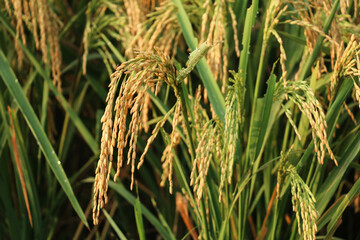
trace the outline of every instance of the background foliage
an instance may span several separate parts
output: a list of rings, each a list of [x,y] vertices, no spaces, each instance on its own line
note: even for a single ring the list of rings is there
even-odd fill
[[[360,219],[360,199],[359,160],[360,136],[358,131],[360,96],[360,56],[359,2],[355,0],[316,1],[176,0],[109,0],[91,1],[5,0],[0,2],[0,235],[2,239],[90,239],[95,238],[146,239],[300,239],[326,238],[360,239],[357,223]],[[125,136],[115,138],[115,125]],[[125,153],[121,171],[116,170],[121,161],[120,153]],[[116,145],[125,139],[126,134],[130,136],[124,145]]]

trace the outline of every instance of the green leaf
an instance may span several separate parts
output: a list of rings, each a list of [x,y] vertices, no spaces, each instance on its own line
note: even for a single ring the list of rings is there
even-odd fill
[[[0,49],[0,74],[5,84],[14,98],[16,100],[23,115],[28,124],[28,125],[39,145],[47,161],[58,181],[61,186],[66,194],[74,209],[84,224],[88,227],[88,224],[85,216],[70,185],[67,177],[56,154],[39,121],[31,105],[24,94],[20,85],[5,56]]]
[[[233,210],[236,203],[239,197],[247,183],[251,180],[251,175],[248,173],[246,173],[240,180],[238,184],[238,188],[237,189],[238,191],[231,203],[230,207],[228,210],[227,215],[221,226],[221,229],[219,235],[219,240],[224,239],[225,235],[225,230],[228,223]]]
[[[250,136],[248,143],[249,149],[248,148],[249,158],[252,163],[257,159],[261,149],[262,149],[266,133],[269,129],[268,124],[270,118],[271,112],[273,105],[273,93],[274,95],[276,77],[273,73],[268,80],[268,88],[266,93],[264,99],[258,99],[256,104],[253,123],[251,129],[250,127],[250,132],[249,136]]]
[[[106,218],[107,219],[114,230],[119,238],[119,239],[123,240],[127,240],[126,236],[123,233],[120,229],[116,224],[114,220],[113,220],[108,212],[104,209],[102,210]]]
[[[175,237],[172,233],[167,231],[166,229],[159,221],[144,205],[140,203],[140,206],[141,212],[148,220],[157,230],[161,235],[164,239],[175,239]],[[114,181],[109,181],[109,187],[119,194],[126,200],[131,204],[134,206],[136,205],[136,199],[129,191],[125,189],[125,187],[117,183],[112,182]],[[93,178],[86,180],[86,182],[93,182]]]
[[[351,144],[344,150],[344,154],[340,156],[341,161],[339,161],[339,166],[334,168],[330,173],[316,195],[317,202],[316,207],[320,214],[322,213],[331,199],[329,196],[333,196],[347,170],[352,162],[360,151],[360,132],[358,132],[354,138]]]
[[[139,237],[140,240],[145,240],[145,230],[144,228],[142,216],[141,205],[139,197],[137,197],[136,200],[134,208],[136,224],[137,226]]]
[[[82,121],[76,113],[70,106],[66,99],[64,97],[53,84],[50,78],[32,53],[25,47],[19,39],[17,39],[19,44],[27,57],[38,72],[48,84],[50,89],[57,98],[59,102],[65,110],[69,115],[74,124],[95,155],[99,153],[98,145],[92,135],[86,127]],[[14,30],[5,19],[2,13],[0,11],[0,20],[13,37],[17,38],[16,37]]]
[[[240,57],[239,70],[239,74],[241,74],[242,78],[240,76],[240,79],[246,79],[246,73],[249,55],[250,53],[250,44],[252,28],[254,25],[258,9],[258,0],[252,2],[254,3],[247,9],[244,27],[242,42],[242,49]]]

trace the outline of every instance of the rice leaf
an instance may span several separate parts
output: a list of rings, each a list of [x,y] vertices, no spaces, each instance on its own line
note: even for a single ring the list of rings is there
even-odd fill
[[[2,50],[0,50],[0,74],[5,84],[14,98],[17,102],[22,113],[27,122],[29,127],[38,143],[47,161],[58,181],[61,186],[68,197],[71,204],[78,215],[85,225],[85,226],[89,227],[85,216],[79,204],[66,175],[56,154],[39,121],[33,109],[23,93],[22,89],[5,56],[4,55]]]

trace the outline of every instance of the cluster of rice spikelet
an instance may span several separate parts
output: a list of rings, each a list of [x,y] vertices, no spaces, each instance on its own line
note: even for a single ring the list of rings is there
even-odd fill
[[[294,166],[290,165],[287,169],[290,178],[292,198],[293,210],[296,214],[298,225],[298,231],[301,236],[302,233],[305,239],[313,240],[317,231],[317,227],[316,222],[318,215],[315,206],[316,200],[308,186],[306,184],[298,174]]]
[[[360,87],[357,81],[355,81],[354,77],[360,77],[360,62],[359,58],[360,52],[360,46],[356,40],[355,35],[352,35],[348,43],[346,48],[344,48],[344,42],[342,42],[337,53],[338,56],[334,66],[334,68],[331,79],[329,98],[332,100],[336,92],[336,88],[341,80],[347,77],[351,77],[354,81],[355,91],[355,95],[356,99],[359,103],[360,107]]]
[[[107,190],[112,164],[114,147],[116,146],[118,151],[117,158],[117,170],[114,179],[116,181],[123,163],[124,153],[124,147],[129,146],[127,158],[127,165],[131,165],[131,189],[133,188],[136,156],[136,145],[138,136],[141,129],[141,116],[143,113],[144,97],[148,89],[155,87],[156,93],[160,83],[164,81],[172,87],[175,81],[175,71],[168,57],[158,51],[157,54],[148,52],[140,53],[134,58],[120,65],[112,75],[107,98],[107,105],[103,116],[101,120],[102,124],[101,152],[97,167],[94,188],[94,203],[93,214],[94,224],[98,224],[99,211],[107,201]],[[122,82],[118,96],[115,101],[115,95],[117,87],[123,75],[127,75],[129,77]],[[154,128],[153,136],[156,135],[163,124],[168,117],[168,115]],[[138,165],[138,168],[142,165],[145,153],[154,138],[152,137],[148,143]],[[127,130],[126,128],[126,119],[128,114],[131,114],[131,120]],[[116,113],[113,122],[113,111]]]
[[[226,182],[231,183],[232,179],[236,148],[244,122],[244,104],[245,90],[243,81],[239,78],[239,74],[232,72],[234,79],[230,79],[231,84],[228,90],[225,104],[226,108],[225,113],[225,124],[219,121],[209,120],[206,112],[202,107],[200,103],[201,93],[200,88],[198,88],[195,95],[194,106],[195,123],[193,125],[196,130],[196,134],[198,141],[197,147],[195,153],[195,157],[190,178],[190,185],[194,186],[193,190],[195,194],[195,200],[199,203],[206,188],[206,178],[211,162],[215,162],[215,164],[220,164],[219,203],[221,200],[224,192],[222,192]]]
[[[202,134],[195,152],[196,156],[193,162],[192,170],[190,178],[190,186],[194,186],[193,190],[196,196],[196,199],[198,203],[202,197],[206,181],[206,177],[214,154],[214,149],[218,149],[215,144],[219,144],[219,141],[216,141],[216,134],[219,134],[218,130],[216,126],[213,121],[209,121],[207,124],[203,125]],[[197,176],[195,175],[197,170]]]
[[[266,14],[264,31],[263,38],[263,49],[266,49],[267,44],[270,37],[272,35],[275,37],[278,42],[280,46],[280,63],[282,71],[282,78],[285,85],[286,83],[286,76],[287,72],[285,67],[286,55],[285,50],[283,46],[283,42],[281,38],[277,32],[276,33],[275,26],[279,23],[279,19],[283,13],[287,10],[288,6],[286,4],[283,8],[282,5],[282,1],[278,0],[273,0],[270,4]]]
[[[223,132],[223,145],[220,168],[221,168],[221,176],[219,188],[219,202],[221,201],[222,195],[222,190],[224,186],[226,180],[230,185],[233,172],[233,167],[235,156],[236,146],[238,143],[239,136],[244,120],[244,107],[245,89],[243,81],[239,78],[239,74],[233,73],[234,79],[229,79],[234,84],[229,87],[225,101],[225,123]]]
[[[294,145],[293,144],[286,153],[282,152],[281,154],[280,165],[277,175],[277,194],[278,200],[280,195],[280,187],[283,179],[287,176],[290,178],[291,189],[293,210],[296,214],[296,217],[298,225],[298,233],[304,237],[304,239],[311,240],[315,239],[315,235],[317,231],[316,221],[318,217],[318,214],[315,206],[316,200],[311,191],[307,185],[302,179],[297,172],[295,167],[288,162],[289,155]]]
[[[127,19],[122,0],[105,1],[101,0],[99,1],[93,1],[89,2],[86,12],[86,23],[83,35],[82,44],[83,44],[82,71],[85,76],[86,73],[87,57],[91,49],[95,48],[103,58],[106,67],[110,74],[116,67],[115,61],[110,53],[110,37],[114,38],[118,41],[122,42],[129,41],[129,30],[126,20]]]
[[[7,0],[5,0],[5,7],[7,11],[12,18],[12,22],[16,27],[16,34],[15,47],[18,58],[18,67],[21,68],[24,56],[24,54],[18,41],[21,35],[22,44],[26,45],[26,40],[24,23],[33,35],[36,47],[37,50],[41,50],[44,63],[51,63],[51,69],[54,85],[61,91],[61,65],[62,59],[59,41],[59,31],[62,24],[57,16],[50,7],[47,0],[12,0],[11,3]],[[50,60],[49,62],[48,55],[50,53]],[[10,9],[12,5],[13,9]]]
[[[163,1],[160,5],[154,9],[154,11],[147,14],[147,20],[142,24],[143,38],[143,46],[138,46],[147,52],[155,47],[158,47],[163,53],[170,56],[170,57],[175,56],[180,36],[181,38],[181,32],[179,23],[177,19],[177,9],[175,5],[172,1]]]
[[[170,135],[169,143],[167,145],[164,150],[161,158],[163,173],[162,173],[160,185],[164,186],[167,179],[169,182],[169,191],[171,195],[173,191],[173,183],[172,179],[173,171],[173,159],[174,157],[172,152],[175,148],[180,142],[181,139],[180,134],[177,130],[177,125],[178,127],[179,122],[183,122],[181,116],[181,102],[182,101],[178,100],[175,106],[175,110],[172,125],[172,131]]]
[[[177,9],[172,1],[168,0],[163,1],[115,0],[111,2],[102,0],[88,3],[87,20],[83,38],[83,44],[84,48],[82,68],[84,75],[86,72],[87,58],[90,49],[95,48],[102,57],[109,73],[112,73],[116,66],[115,61],[111,53],[113,46],[110,40],[113,39],[120,42],[123,48],[126,49],[124,53],[125,57],[133,58],[136,53],[134,49],[142,51],[153,51],[154,47],[158,48],[166,55],[171,57],[175,56],[177,48],[181,35],[180,26],[176,15]],[[148,120],[148,114],[152,107],[149,93],[145,93],[145,102],[143,106],[144,113],[142,116],[142,127],[147,133],[149,129]]]
[[[206,9],[202,17],[201,32],[200,36],[201,42],[207,41],[214,46],[209,52],[206,58],[216,80],[221,80],[221,88],[223,93],[225,93],[226,84],[228,79],[228,63],[229,47],[226,30],[227,22],[227,15],[229,11],[231,18],[232,22],[232,26],[234,33],[234,42],[235,52],[238,58],[240,55],[239,44],[237,28],[237,23],[235,14],[229,4],[230,1],[222,0],[216,0],[213,4],[210,0],[206,0],[202,7]],[[206,99],[206,91],[205,93],[205,101]],[[220,42],[222,44],[215,44]]]
[[[330,47],[331,65],[333,68],[335,60],[335,54],[338,49],[340,41],[343,36],[343,28],[341,24],[344,20],[344,16],[339,15],[335,15],[334,19],[331,24],[330,29],[326,35],[323,31],[324,19],[329,16],[333,5],[333,1],[321,1],[314,0],[310,1],[288,1],[295,9],[293,17],[293,20],[286,21],[286,22],[304,27],[304,34],[306,41],[307,47],[306,51],[303,55],[298,73],[301,72],[301,69],[306,61],[307,57],[307,53],[312,53],[319,36],[323,36],[325,38],[324,43]],[[328,71],[328,67],[326,66],[324,56],[320,55],[318,59],[320,64],[319,71],[319,75],[323,73]],[[342,0],[340,5],[344,6],[348,4]],[[298,74],[295,77],[297,80]],[[344,10],[343,6],[341,10]]]
[[[321,105],[315,96],[312,90],[309,86],[305,81],[289,81],[285,86],[278,83],[276,89],[276,93],[274,94],[274,98],[279,100],[287,96],[289,100],[295,103],[300,110],[308,119],[312,129],[312,136],[314,143],[315,152],[317,153],[317,158],[319,163],[323,164],[325,156],[325,147],[329,154],[331,158],[337,166],[337,162],[327,140],[327,136],[326,129],[327,128],[326,117]],[[296,127],[292,120],[290,122],[295,130]],[[286,112],[289,119],[291,119],[290,112]],[[298,137],[300,135],[297,133]]]

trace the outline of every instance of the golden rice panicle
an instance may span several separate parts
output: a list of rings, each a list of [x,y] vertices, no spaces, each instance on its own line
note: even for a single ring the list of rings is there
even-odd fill
[[[104,1],[90,1],[87,6],[86,13],[86,22],[83,35],[82,42],[83,51],[82,60],[82,72],[84,76],[86,74],[87,58],[90,49],[96,40],[97,49],[99,53],[103,58],[106,67],[109,68],[109,61],[113,61],[113,60],[110,54],[107,54],[106,41],[106,32],[110,29],[115,29],[120,26],[120,23],[123,23],[121,14],[120,1],[115,1],[111,3]]]
[[[24,55],[18,41],[21,36],[22,43],[25,45],[26,43],[24,21],[34,38],[36,49],[40,50],[42,54],[42,60],[46,63],[50,63],[51,71],[54,85],[61,91],[61,69],[62,57],[59,40],[59,34],[62,23],[50,6],[47,0],[26,0],[22,1],[16,0],[11,1],[13,8],[14,14],[11,13],[10,1],[5,1],[5,7],[13,19],[12,23],[15,25],[16,29],[15,47],[18,57],[18,66],[21,67]],[[50,55],[50,60],[49,62],[48,55]]]
[[[4,0],[4,2],[5,8],[11,18],[12,15],[12,12],[10,7],[10,3],[9,0]]]
[[[292,144],[287,152],[281,151],[280,163],[279,168],[277,172],[277,183],[276,187],[277,197],[278,201],[280,199],[280,195],[281,185],[283,180],[286,175],[286,169],[288,165],[286,164],[288,163],[287,160],[290,154],[294,147],[294,144]]]
[[[286,171],[287,171],[290,178],[293,210],[296,214],[296,218],[298,223],[298,230],[299,234],[303,236],[305,240],[306,239],[311,240],[315,240],[315,236],[317,231],[316,221],[318,217],[318,214],[315,206],[316,200],[308,186],[306,184],[298,174],[295,167],[289,164]]]
[[[216,81],[221,80],[221,89],[223,93],[225,93],[226,83],[228,76],[228,59],[229,49],[227,36],[226,31],[227,20],[226,19],[228,8],[233,22],[233,27],[237,26],[236,19],[232,14],[232,10],[227,1],[223,0],[217,0],[212,5],[211,1],[206,1],[203,6],[206,9],[202,17],[201,31],[200,38],[203,42],[205,39],[205,35],[208,35],[206,40],[210,45],[214,45],[209,51],[206,57],[208,63]],[[235,50],[236,54],[240,54],[238,44],[237,31],[234,31]],[[204,92],[205,102],[207,99],[206,92]],[[208,27],[209,18],[211,19]]]
[[[276,25],[279,23],[279,19],[283,13],[287,10],[288,6],[286,4],[283,8],[283,1],[279,0],[274,0],[272,1],[271,1],[266,13],[265,24],[263,38],[263,44],[262,48],[265,49],[268,43],[271,34],[275,37],[278,42],[280,46],[280,63],[282,71],[282,77],[284,85],[286,85],[286,76],[287,72],[285,66],[286,56],[285,51],[283,46],[283,42],[281,38],[275,29]],[[265,55],[265,52],[261,53]]]
[[[15,48],[18,58],[18,67],[21,68],[24,54],[18,40],[21,38],[24,45],[26,45],[26,42],[24,22],[34,37],[36,49],[40,49],[42,53],[42,58],[45,63],[49,63],[48,54],[50,55],[51,63],[51,69],[54,85],[61,91],[61,65],[62,59],[58,35],[62,24],[57,16],[50,7],[47,0],[32,0],[28,1],[12,0],[13,10],[14,8],[14,13],[12,15],[9,1],[5,1],[6,8],[9,13],[14,19],[12,22],[16,25]],[[40,31],[40,41],[39,43],[38,27]]]
[[[113,41],[120,42],[125,50],[124,56],[132,59],[135,55],[135,49],[139,49],[142,51],[148,51],[144,46],[143,37],[145,33],[144,28],[144,24],[148,10],[140,0],[131,1],[127,0],[117,0],[107,1],[102,0],[89,2],[86,11],[86,23],[82,40],[83,47],[84,49],[82,57],[82,70],[83,74],[86,74],[87,57],[90,49],[95,48],[102,57],[109,74],[116,68],[114,57],[110,56],[112,39]]]
[[[140,3],[141,6],[146,9],[150,11],[152,11],[155,7],[157,1],[155,0],[141,0]]]
[[[344,50],[344,42],[341,43],[341,47],[339,49],[337,59],[334,66],[334,70],[332,76],[331,75],[330,94],[329,99],[332,100],[336,93],[336,90],[341,80],[346,77],[350,77],[353,79],[355,96],[356,101],[358,101],[360,108],[360,88],[357,81],[355,81],[354,77],[360,77],[360,62],[359,58],[360,50],[360,45],[357,41],[355,35],[353,34],[350,39],[348,43],[346,48]],[[348,111],[350,115],[352,114]]]
[[[20,45],[17,40],[21,37],[23,44],[26,44],[26,37],[24,31],[24,27],[22,18],[23,12],[22,5],[22,1],[20,0],[12,0],[12,2],[14,9],[14,16],[16,23],[16,28],[15,47],[16,51],[18,55],[19,68],[21,68],[24,56]]]
[[[111,76],[111,82],[109,86],[109,91],[107,99],[107,105],[102,120],[102,128],[101,151],[96,173],[94,188],[94,199],[93,218],[94,224],[98,224],[99,211],[107,201],[107,191],[113,157],[113,148],[116,146],[118,150],[117,170],[113,180],[116,181],[123,163],[123,152],[125,147],[129,146],[127,158],[127,165],[131,165],[131,189],[133,188],[136,156],[136,145],[138,136],[141,130],[141,116],[145,102],[144,97],[148,89],[152,88],[160,81],[164,81],[171,85],[175,83],[175,71],[168,57],[159,52],[158,55],[153,53],[139,53],[135,58],[128,61],[119,66]],[[156,126],[153,132],[153,136],[149,139],[143,155],[139,160],[138,169],[143,164],[144,156],[159,130],[163,125],[173,110],[171,110]],[[120,81],[123,75],[127,75],[128,78],[123,81],[120,88],[118,96],[115,101],[116,84]],[[132,116],[127,130],[126,126],[126,119],[128,114]],[[114,123],[112,113],[114,109],[115,114]]]
[[[147,153],[153,141],[154,141],[158,134],[160,130],[164,125],[170,116],[175,110],[177,105],[175,105],[156,125],[152,132],[152,134],[149,139],[148,137],[147,143],[143,152],[139,160],[139,162],[137,166],[138,170],[143,165],[146,153]]]
[[[355,98],[358,102],[359,106],[360,109],[360,87],[356,81],[354,79],[355,93]],[[360,76],[360,60],[359,55],[356,55],[356,73],[354,75],[359,78]]]
[[[190,186],[194,186],[193,190],[195,194],[197,203],[199,204],[203,193],[207,174],[209,169],[210,163],[213,157],[213,151],[215,144],[215,139],[216,127],[214,126],[212,120],[203,126],[203,133],[196,149],[195,154],[195,158],[193,163],[192,170],[190,178]]]
[[[61,68],[62,58],[59,40],[59,31],[62,24],[58,17],[56,15],[51,9],[47,0],[38,0],[37,3],[37,7],[36,12],[33,17],[38,16],[37,21],[39,26],[40,34],[40,49],[42,53],[42,57],[45,64],[49,62],[48,53],[50,54],[51,65],[51,69],[53,80],[54,85],[61,91]],[[47,43],[49,43],[49,48],[47,47]],[[35,27],[33,30],[37,31]],[[37,35],[37,33],[33,35]]]
[[[306,41],[307,48],[304,50],[307,51],[303,54],[303,58],[300,64],[298,73],[296,74],[295,79],[297,79],[299,73],[304,66],[306,59],[307,53],[312,53],[319,36],[323,36],[325,38],[324,43],[328,42],[330,47],[331,66],[333,66],[334,59],[334,55],[338,48],[344,33],[344,28],[341,24],[342,20],[341,17],[335,16],[334,20],[332,21],[330,29],[326,35],[323,31],[324,21],[326,17],[330,15],[331,10],[333,6],[333,1],[290,1],[291,5],[295,8],[293,19],[286,22],[304,27],[304,34]],[[325,63],[324,57],[321,54],[319,57],[319,64],[320,62],[319,74],[328,71],[328,69]]]
[[[206,9],[203,15],[202,16],[201,28],[200,37],[200,42],[202,42],[206,41],[205,35],[206,33],[208,21],[209,16],[210,12],[212,9],[212,7],[210,3],[210,0],[206,0],[202,6],[203,9]]]
[[[303,114],[306,116],[309,121],[310,125],[312,129],[312,137],[314,141],[314,148],[317,155],[318,162],[322,165],[325,157],[325,147],[328,152],[331,158],[337,166],[337,162],[327,140],[327,135],[326,130],[327,126],[325,114],[320,103],[316,98],[312,90],[305,81],[292,81],[288,82],[286,86],[281,86],[278,82],[277,89],[275,95],[275,99],[281,99],[288,95],[289,100],[295,103]]]
[[[107,101],[107,105],[104,113],[101,119],[102,125],[101,150],[99,159],[95,174],[96,174],[94,184],[94,198],[93,215],[93,219],[94,225],[98,225],[98,219],[100,211],[104,204],[107,203],[107,194],[108,182],[110,178],[110,173],[112,165],[113,148],[112,137],[112,129],[113,125],[112,114],[113,109],[112,108],[114,100],[116,90],[116,86],[117,80],[121,74],[121,72],[115,72],[112,76],[106,101]]]
[[[130,0],[124,0],[124,8],[126,13],[127,21],[126,27],[128,30],[129,36],[128,36],[130,41],[126,48],[125,55],[125,56],[130,57],[134,57],[134,53],[133,48],[139,49],[143,51],[147,51],[143,47],[143,45],[142,26],[143,23],[146,19],[146,14],[141,10],[146,10],[141,8],[138,1]]]
[[[298,231],[300,235],[304,237],[304,239],[314,240],[317,229],[316,221],[318,217],[318,214],[315,206],[316,200],[309,188],[296,171],[296,167],[290,164],[288,160],[290,153],[295,145],[292,145],[289,150],[285,153],[281,151],[280,165],[277,174],[277,198],[280,199],[280,187],[282,182],[285,177],[289,177],[290,179],[292,198],[293,211],[296,213],[296,218],[298,225]]]
[[[236,16],[232,8],[230,6],[228,7],[232,21],[232,28],[234,32],[234,46],[237,58],[238,57],[240,57],[239,41],[238,36],[238,30]]]
[[[288,6],[286,4],[283,8],[283,1],[281,0],[272,0],[267,10],[266,14],[264,31],[263,38],[263,44],[267,43],[271,33],[274,34],[275,30],[275,26],[279,23],[279,19],[282,14],[286,11]]]
[[[274,35],[278,42],[280,46],[280,63],[282,72],[282,76],[281,77],[283,80],[284,85],[286,85],[286,77],[287,73],[285,65],[286,59],[287,59],[284,47],[283,46],[283,42],[281,38],[276,31],[275,32],[274,30],[270,32]]]
[[[172,152],[175,148],[180,142],[181,138],[179,133],[176,128],[177,128],[178,124],[182,121],[181,112],[180,113],[181,107],[180,100],[178,100],[176,104],[174,116],[172,126],[172,133],[171,131],[169,142],[163,152],[161,160],[162,163],[163,173],[161,177],[161,181],[160,185],[162,186],[166,185],[165,184],[167,178],[169,182],[169,190],[170,194],[172,194],[173,184],[172,178],[173,172],[173,161],[174,157]]]
[[[164,1],[160,3],[160,6],[156,7],[154,11],[148,14],[147,15],[147,20],[143,22],[142,27],[144,32],[143,41],[143,46],[144,50],[150,51],[155,47],[159,48],[163,53],[172,57],[173,49],[176,49],[179,41],[178,35],[181,34],[180,26],[176,16],[177,8],[172,1]]]
[[[299,132],[297,127],[292,118],[292,114],[290,110],[291,109],[286,108],[285,104],[284,106],[283,104],[282,107],[284,110],[286,116],[289,121],[290,125],[292,126],[294,130],[296,135],[301,142],[301,136]]]
[[[338,86],[340,80],[345,77],[354,75],[359,76],[359,70],[357,62],[357,58],[360,52],[360,46],[356,40],[354,33],[350,39],[345,49],[344,48],[344,42],[342,42],[337,53],[336,61],[334,65],[333,73],[331,77],[331,83],[330,88],[332,99],[334,95],[336,87]]]

